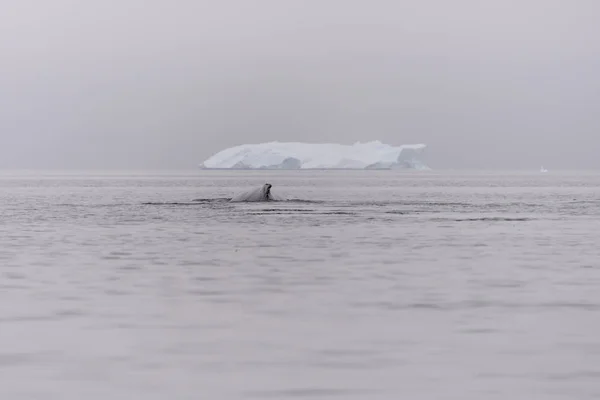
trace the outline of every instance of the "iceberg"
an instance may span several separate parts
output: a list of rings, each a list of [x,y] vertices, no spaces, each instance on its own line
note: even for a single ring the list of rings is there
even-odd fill
[[[418,144],[395,146],[388,145],[378,141],[373,141],[365,143],[358,142],[352,145],[347,145],[327,143],[323,144],[290,142],[274,142],[240,145],[223,150],[215,154],[203,162],[199,167],[205,169],[282,169],[286,170],[299,169],[410,169],[425,170],[429,169],[424,160],[425,144]]]

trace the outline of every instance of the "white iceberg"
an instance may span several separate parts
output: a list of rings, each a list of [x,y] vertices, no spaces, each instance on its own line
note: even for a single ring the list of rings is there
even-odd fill
[[[394,146],[383,144],[379,140],[366,143],[357,142],[353,145],[331,144],[323,144],[270,142],[266,143],[241,145],[223,150],[208,158],[200,167],[207,169],[429,169],[423,159],[426,144],[421,144]]]

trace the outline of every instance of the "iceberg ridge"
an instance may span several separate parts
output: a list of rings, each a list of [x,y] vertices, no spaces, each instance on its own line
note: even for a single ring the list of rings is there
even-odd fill
[[[426,148],[426,144],[419,144],[396,146],[387,145],[379,141],[374,141],[363,143],[357,142],[352,145],[347,145],[327,143],[323,144],[273,141],[265,143],[240,145],[223,150],[213,155],[202,163],[200,167],[206,169],[350,169],[430,169],[423,160],[424,152]]]

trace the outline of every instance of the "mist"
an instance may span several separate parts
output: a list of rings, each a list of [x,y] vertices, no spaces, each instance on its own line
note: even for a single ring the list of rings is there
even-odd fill
[[[326,1],[177,1],[135,0],[109,1],[42,0],[4,3],[0,13],[0,168],[191,169],[217,151],[233,145],[271,141],[335,142],[349,144],[359,141],[379,140],[393,145],[427,143],[429,165],[434,168],[538,169],[541,164],[551,169],[600,168],[600,124],[600,3],[592,0],[556,1]]]

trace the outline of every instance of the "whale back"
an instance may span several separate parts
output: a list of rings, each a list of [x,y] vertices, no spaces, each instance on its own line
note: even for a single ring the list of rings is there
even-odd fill
[[[271,190],[272,185],[267,183],[261,187],[257,188],[235,195],[230,201],[233,202],[251,202],[272,201],[277,199],[272,195]]]

